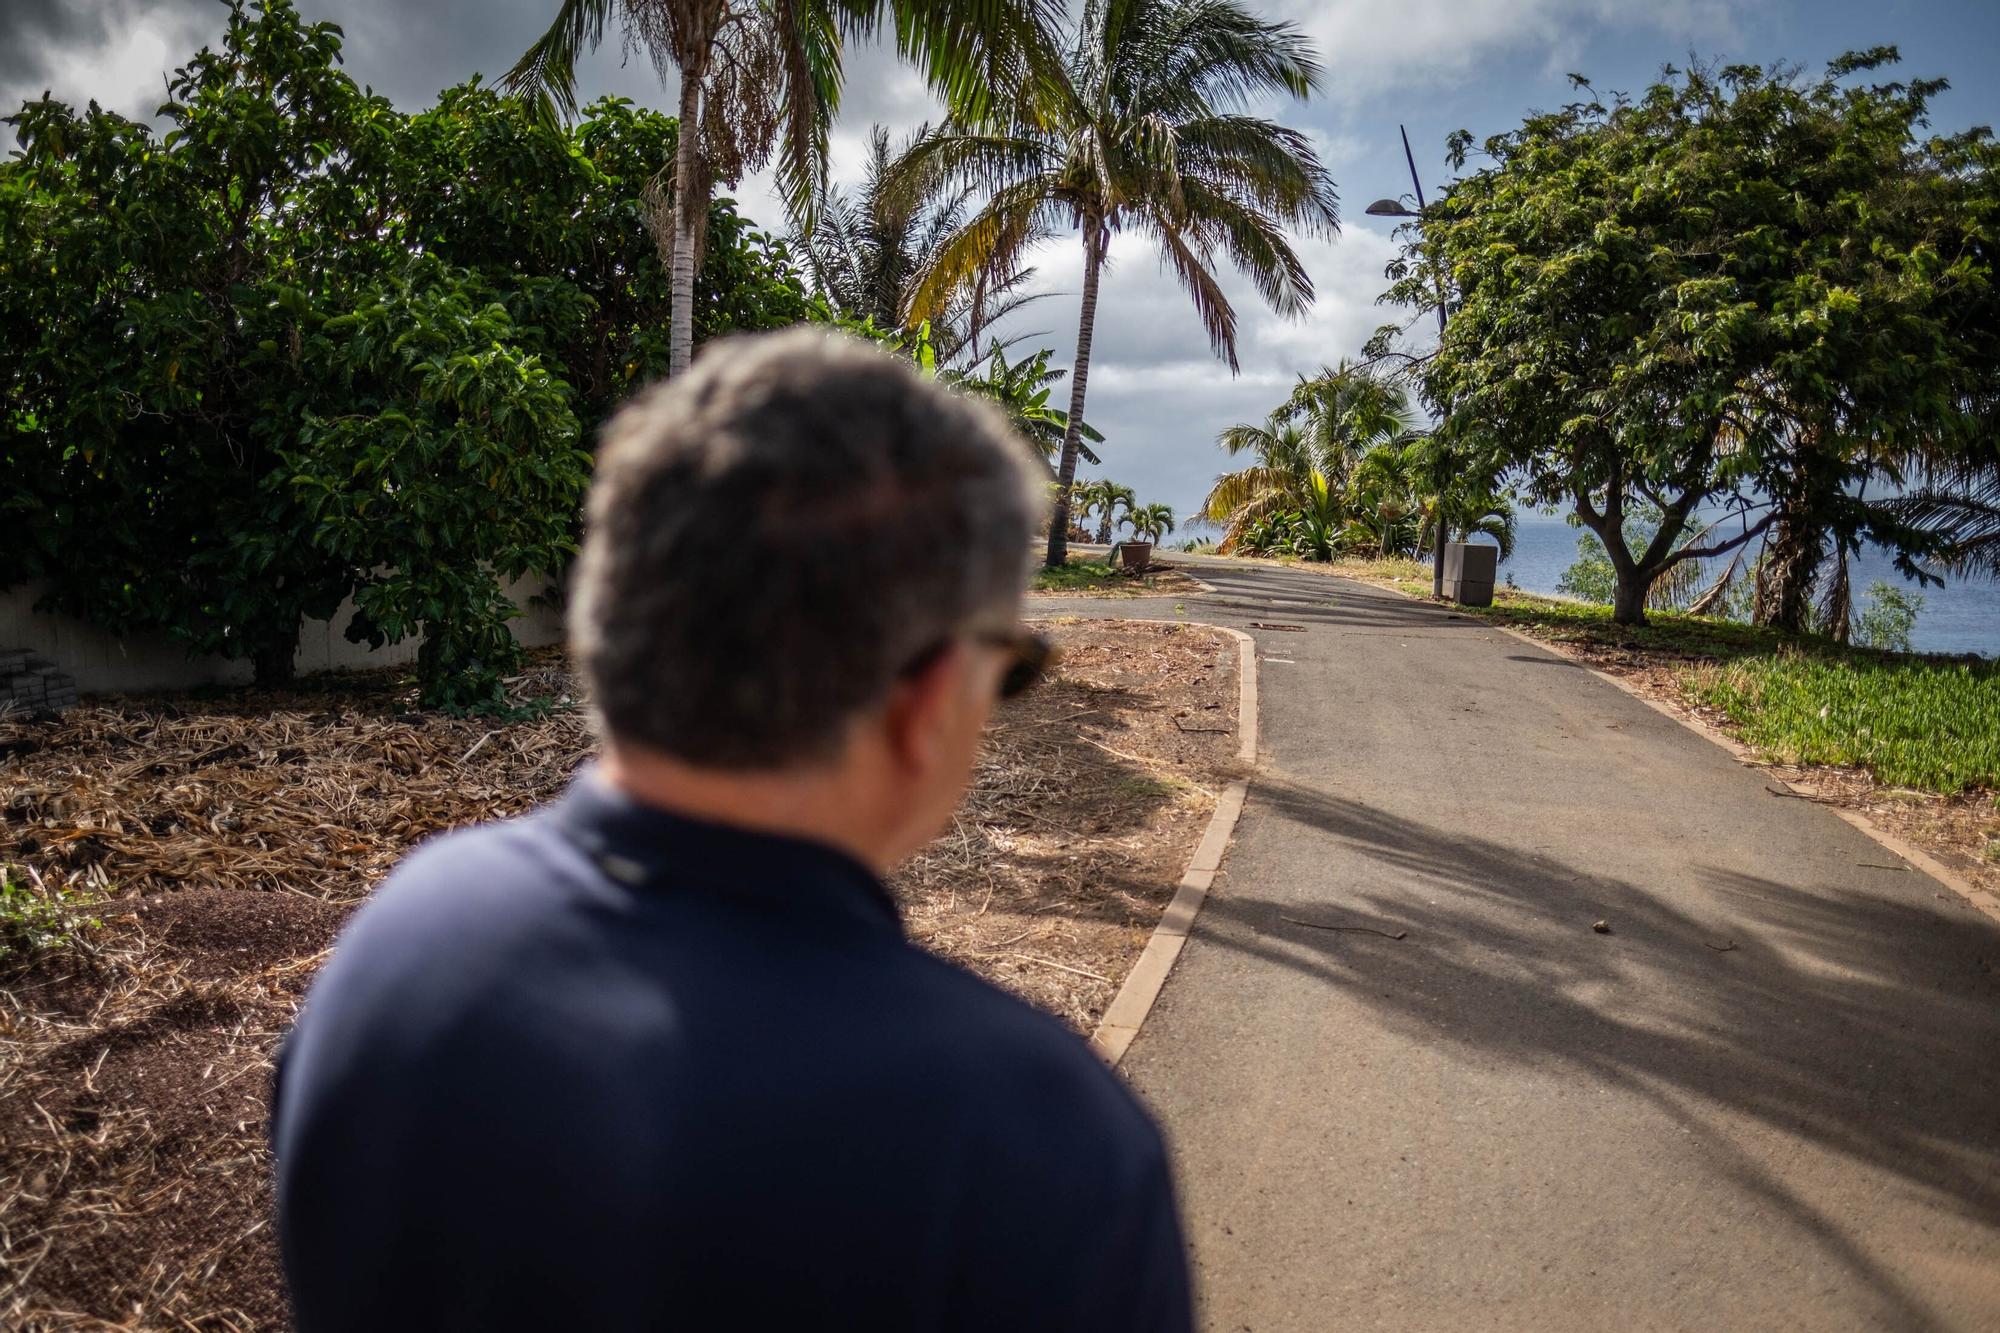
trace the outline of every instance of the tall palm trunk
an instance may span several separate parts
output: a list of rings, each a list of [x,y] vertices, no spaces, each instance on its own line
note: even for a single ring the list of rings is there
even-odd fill
[[[698,135],[701,89],[706,70],[695,67],[694,61],[682,63],[675,165],[675,191],[673,205],[674,248],[670,276],[670,317],[669,376],[679,376],[691,362],[693,301],[695,274],[695,209],[706,207],[706,198],[696,199]]]
[[[1099,219],[1087,216],[1084,221],[1085,262],[1079,328],[1068,419],[1066,424],[1059,469],[1057,498],[1045,554],[1046,566],[1058,568],[1066,564],[1071,502],[1070,490],[1074,482],[1078,458],[1102,254],[1105,241]]]

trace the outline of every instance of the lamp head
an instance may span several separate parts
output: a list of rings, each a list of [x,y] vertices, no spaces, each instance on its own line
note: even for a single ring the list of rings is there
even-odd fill
[[[1397,200],[1387,199],[1380,199],[1367,206],[1365,213],[1369,216],[1415,218],[1420,215]]]

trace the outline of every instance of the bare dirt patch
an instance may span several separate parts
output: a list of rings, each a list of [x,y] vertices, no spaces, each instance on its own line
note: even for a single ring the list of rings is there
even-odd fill
[[[390,681],[359,679],[278,695],[112,701],[46,722],[0,721],[0,864],[94,896],[101,925],[82,948],[0,967],[0,1329],[272,1329],[288,1324],[272,1227],[266,1134],[272,1054],[344,918],[414,841],[451,826],[518,813],[557,794],[591,747],[562,661],[546,656],[513,689],[559,709],[537,720],[500,723],[416,714]],[[1236,686],[1234,641],[1189,625],[1053,624],[1066,658],[1049,685],[1000,710],[971,795],[949,832],[895,879],[913,937],[1088,1030],[1138,955],[1204,825],[1216,790],[1233,775]]]

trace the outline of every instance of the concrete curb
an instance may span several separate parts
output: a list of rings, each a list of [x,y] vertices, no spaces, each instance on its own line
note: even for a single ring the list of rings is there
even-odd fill
[[[1117,1066],[1157,1000],[1179,956],[1216,875],[1248,794],[1249,776],[1231,783],[1218,799],[1207,828],[1189,862],[1177,890],[1141,954],[1091,1036],[1091,1043],[1109,1064]],[[1258,743],[1258,687],[1256,643],[1249,634],[1224,626],[1182,621],[1230,635],[1237,641],[1239,657],[1238,760],[1254,767]]]
[[[1973,908],[2000,923],[2000,901],[1930,855],[1883,828],[1863,813],[1825,802],[1815,802],[1889,851],[1959,895]],[[1487,627],[1578,667],[1694,733],[1717,745],[1746,767],[1769,769],[1754,752],[1730,735],[1696,717],[1679,712],[1618,677],[1599,670],[1554,649],[1547,642],[1506,626],[1484,621]],[[1813,800],[1812,794],[1767,772],[1765,776],[1793,796]],[[1407,599],[1435,606],[1436,602],[1378,584],[1363,584]]]

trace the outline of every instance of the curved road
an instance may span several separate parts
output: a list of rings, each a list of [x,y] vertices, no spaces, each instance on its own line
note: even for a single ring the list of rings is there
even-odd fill
[[[1568,662],[1448,610],[1317,573],[1198,561],[1215,594],[1178,599],[1187,618],[1247,628],[1259,644],[1264,755],[1233,844],[1184,954],[1122,1066],[1168,1128],[1179,1166],[1205,1326],[1216,1330],[1448,1329],[2000,1329],[2000,925],[1810,801],[1774,798],[1757,770]],[[1038,600],[1035,613],[1175,618],[1173,601]],[[1375,927],[1401,940],[1299,924]]]

